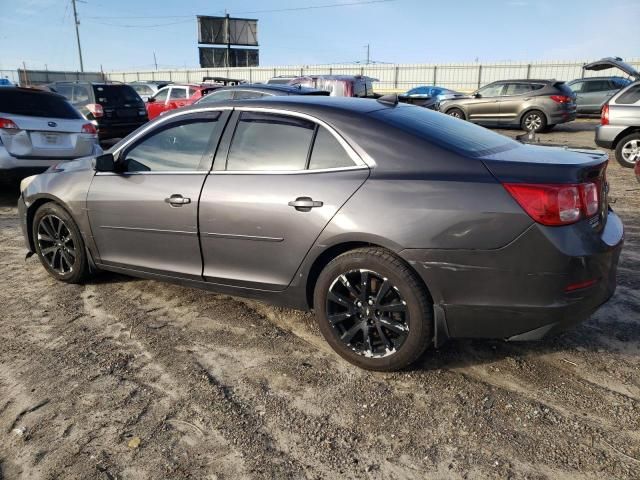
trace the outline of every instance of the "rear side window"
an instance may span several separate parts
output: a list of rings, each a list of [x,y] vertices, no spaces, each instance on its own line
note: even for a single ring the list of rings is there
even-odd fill
[[[531,91],[533,87],[529,84],[523,83],[508,83],[503,94],[507,96],[512,95],[518,95],[527,93]]]
[[[371,116],[440,147],[468,156],[477,157],[518,148],[519,143],[504,136],[466,121],[459,120],[421,107],[413,106],[397,106],[399,107],[379,110],[371,113]]]
[[[111,106],[115,107],[122,106],[126,104],[133,104],[142,103],[141,99],[134,89],[128,85],[94,85],[94,91],[97,103],[98,103],[104,106]]]
[[[611,88],[608,80],[597,80],[593,81],[587,81],[583,87],[583,93],[597,92],[610,90]]]
[[[306,169],[306,163],[315,127],[314,123],[306,120],[282,115],[243,112],[240,117],[231,144],[227,161],[227,170],[236,171],[281,171],[302,170]]]
[[[175,100],[186,99],[187,97],[187,93],[185,88],[172,88],[171,91],[170,96],[170,100]]]
[[[199,104],[204,103],[213,103],[231,99],[233,95],[233,91],[229,90],[223,90],[210,93],[204,96],[203,99],[198,102]]]
[[[260,98],[264,96],[265,96],[265,94],[260,92],[254,91],[235,91],[234,99],[251,99]]]
[[[82,118],[80,114],[65,98],[50,94],[46,94],[34,92],[9,90],[0,89],[0,112],[10,114],[34,117],[41,117],[65,119],[78,119]]]
[[[354,163],[337,139],[324,127],[319,127],[315,138],[312,152],[309,164],[309,169],[317,169],[336,168],[353,166]]]
[[[185,121],[179,124],[173,124],[154,132],[132,147],[125,155],[124,161],[128,172],[154,171],[192,171],[201,169],[201,163],[203,156],[206,151],[212,134],[215,128],[218,117],[189,121]]]
[[[619,96],[615,101],[616,104],[633,104],[637,103],[640,99],[640,83],[631,87],[626,91]]]

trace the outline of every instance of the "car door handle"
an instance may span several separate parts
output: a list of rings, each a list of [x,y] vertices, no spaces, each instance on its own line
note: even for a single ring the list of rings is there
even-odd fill
[[[323,201],[315,201],[309,197],[299,197],[294,201],[288,202],[288,205],[295,208],[297,210],[303,212],[307,212],[314,208],[323,206]]]
[[[174,194],[169,197],[165,198],[165,202],[169,204],[173,207],[179,207],[183,205],[191,203],[191,199],[183,196],[179,194]]]

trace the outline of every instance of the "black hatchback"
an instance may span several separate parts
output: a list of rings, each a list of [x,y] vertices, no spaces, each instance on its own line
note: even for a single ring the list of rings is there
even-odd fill
[[[89,120],[93,122],[96,126],[100,140],[124,137],[148,121],[147,113],[144,102],[138,94],[131,86],[117,83],[69,82],[56,82],[49,85],[50,89],[66,97]]]

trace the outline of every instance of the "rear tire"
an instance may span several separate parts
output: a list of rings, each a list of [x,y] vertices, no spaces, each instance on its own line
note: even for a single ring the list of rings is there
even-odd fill
[[[452,108],[446,112],[446,114],[455,118],[458,118],[462,120],[466,120],[466,117],[464,113],[461,109],[457,108]]]
[[[79,230],[73,219],[60,205],[50,202],[41,206],[35,213],[32,228],[32,234],[36,252],[42,264],[50,275],[56,279],[68,283],[80,283],[89,276],[89,264],[84,242]]]
[[[620,165],[626,168],[634,168],[640,159],[640,132],[636,132],[622,138],[617,144],[615,150],[615,155],[616,159]]]
[[[344,253],[332,260],[321,272],[314,290],[314,306],[317,322],[321,332],[332,348],[342,357],[351,363],[365,369],[380,371],[392,371],[404,368],[417,360],[431,343],[433,332],[432,304],[426,291],[418,276],[400,259],[387,250],[380,248],[361,248]]]
[[[547,122],[546,117],[544,113],[538,110],[532,110],[525,113],[521,120],[521,129],[528,132],[532,132],[538,133],[545,130],[547,126]]]

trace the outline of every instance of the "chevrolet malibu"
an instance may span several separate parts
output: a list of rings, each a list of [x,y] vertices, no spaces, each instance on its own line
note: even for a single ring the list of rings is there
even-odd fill
[[[168,113],[128,136],[103,155],[63,164],[23,181],[18,205],[28,252],[37,254],[46,271],[57,280],[77,284],[100,270],[177,283],[228,294],[250,297],[299,309],[313,309],[322,334],[339,355],[362,368],[391,371],[411,364],[428,348],[451,338],[472,337],[517,340],[541,339],[587,318],[614,293],[616,268],[623,241],[623,224],[607,204],[606,154],[598,152],[524,145],[465,121],[385,97],[378,100],[291,96],[194,106]]]

